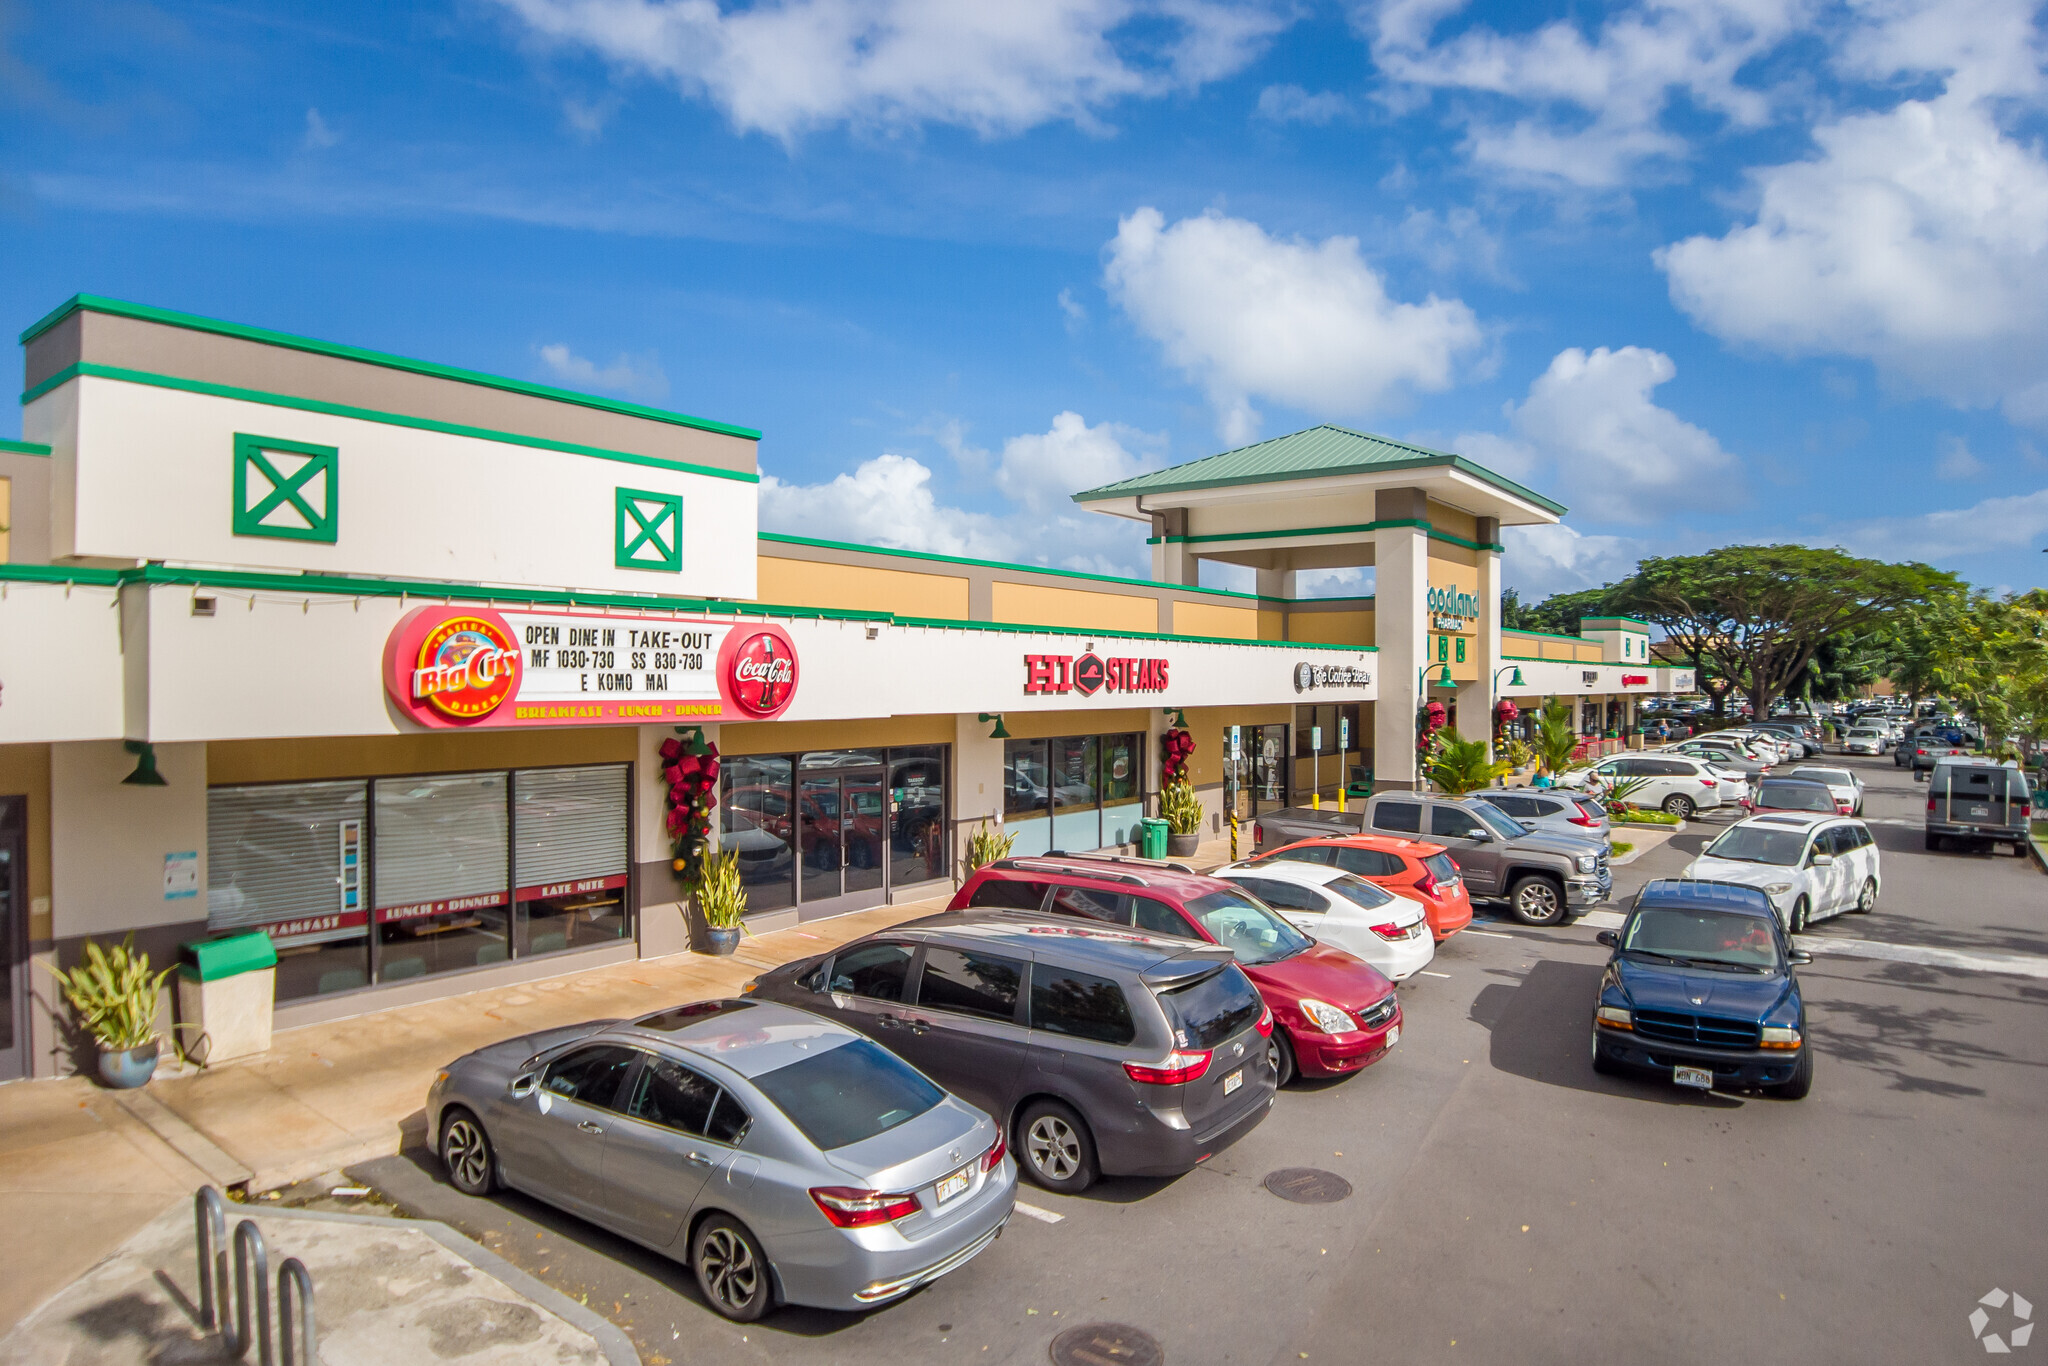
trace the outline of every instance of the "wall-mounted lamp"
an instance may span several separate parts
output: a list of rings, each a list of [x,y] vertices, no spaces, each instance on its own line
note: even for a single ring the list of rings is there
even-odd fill
[[[1494,687],[1498,689],[1501,674],[1512,670],[1512,676],[1508,681],[1511,688],[1521,688],[1526,686],[1521,672],[1518,666],[1504,666],[1494,671],[1493,680]]]
[[[994,739],[1006,739],[1011,737],[1003,723],[1003,715],[999,713],[981,713],[978,718],[983,722],[994,721],[994,727],[989,738]]]
[[[1177,707],[1162,708],[1163,713],[1172,725],[1180,729],[1187,729],[1188,724],[1185,717],[1184,709]]]
[[[1447,664],[1442,666],[1434,679],[1429,679],[1430,668],[1427,664],[1418,670],[1418,693],[1425,696],[1429,687],[1434,686],[1449,688],[1455,685]]]
[[[127,752],[138,756],[138,763],[134,771],[121,781],[124,785],[167,786],[167,782],[158,771],[153,746],[150,742],[130,740],[124,740],[124,748]]]
[[[685,747],[687,754],[701,758],[709,753],[710,749],[701,726],[675,727],[676,734],[685,737]]]

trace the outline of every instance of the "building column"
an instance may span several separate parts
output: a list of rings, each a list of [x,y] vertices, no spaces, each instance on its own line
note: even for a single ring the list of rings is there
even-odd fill
[[[1188,533],[1188,511],[1182,507],[1151,513],[1152,528],[1151,543],[1152,578],[1155,582],[1187,586],[1199,586],[1199,559],[1191,553],[1185,538]]]
[[[1003,741],[989,738],[995,723],[981,721],[978,713],[963,713],[955,716],[953,792],[949,803],[955,833],[954,870],[956,881],[964,877],[964,864],[969,840],[985,819],[992,830],[1000,828],[1003,808]]]
[[[1428,567],[1427,531],[1419,526],[1383,527],[1374,533],[1376,573],[1375,634],[1379,674],[1374,736],[1376,788],[1387,790],[1414,790],[1419,784],[1415,742],[1415,718],[1422,701],[1417,671],[1426,663]],[[1381,490],[1377,496],[1377,520],[1408,520],[1425,501],[1421,489]]]
[[[637,926],[640,957],[647,958],[686,952],[692,947],[693,921],[672,868],[672,842],[665,825],[667,810],[659,749],[666,740],[677,737],[673,724],[636,727],[637,747],[632,804],[634,815],[634,853],[637,884]],[[713,808],[711,848],[718,848],[722,812]],[[715,723],[703,725],[706,742],[717,745],[720,727]],[[778,928],[770,919],[767,928]]]
[[[1478,666],[1478,678],[1458,689],[1458,729],[1463,739],[1489,741],[1493,730],[1494,674],[1500,667],[1501,641],[1499,611],[1501,572],[1499,551],[1481,548],[1477,557],[1475,593],[1480,607],[1475,644]],[[1499,519],[1478,518],[1478,540],[1483,547],[1498,544]]]
[[[1257,569],[1255,573],[1255,591],[1260,598],[1274,598],[1292,601],[1298,596],[1297,590],[1298,574],[1293,570],[1279,570]]]

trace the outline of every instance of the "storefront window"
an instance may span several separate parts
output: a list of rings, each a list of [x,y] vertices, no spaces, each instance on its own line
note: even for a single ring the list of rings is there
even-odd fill
[[[490,773],[378,779],[374,785],[374,875],[377,934],[376,981],[387,983],[504,961],[508,956],[509,865],[508,852],[508,773]]]
[[[1282,807],[1289,803],[1287,746],[1288,730],[1287,725],[1267,725],[1252,728],[1248,738],[1252,761],[1253,812]]]
[[[1132,732],[1100,737],[1101,774],[1099,788],[1102,806],[1102,845],[1137,844],[1140,840],[1139,823],[1143,815],[1142,800],[1143,748],[1141,736]]]
[[[1098,781],[1100,747],[1096,736],[1053,740],[1052,848],[1070,851],[1089,851],[1102,846]]]
[[[1143,736],[1132,733],[1028,741],[1010,740],[1005,745],[1004,814],[1006,832],[1016,835],[1013,856],[1041,854],[1053,849],[1077,852],[1137,842],[1142,803],[1144,763]]]
[[[513,927],[516,952],[521,957],[613,942],[629,937],[628,768],[625,764],[515,772],[513,778],[516,888]]]
[[[1012,848],[1013,855],[1043,854],[1053,847],[1051,836],[1051,779],[1049,742],[1010,740],[1005,743],[1004,774],[1004,822],[1006,832],[1015,836]]]
[[[727,757],[721,767],[721,837],[725,847],[738,849],[751,913],[811,905],[947,876],[950,870],[945,813],[945,786],[950,747],[939,745],[892,749],[815,751],[797,755]]]
[[[901,886],[949,876],[949,845],[946,837],[945,746],[894,748],[889,751],[890,839],[890,881]]]
[[[741,877],[751,911],[771,911],[794,904],[793,872],[795,865],[791,758],[787,756],[727,758],[721,764],[721,848],[737,851]]]
[[[356,781],[213,788],[209,793],[207,927],[215,935],[260,928],[271,934],[278,954],[275,997],[283,1002],[361,987],[368,983],[368,919],[363,878],[363,835],[367,804],[367,783]]]

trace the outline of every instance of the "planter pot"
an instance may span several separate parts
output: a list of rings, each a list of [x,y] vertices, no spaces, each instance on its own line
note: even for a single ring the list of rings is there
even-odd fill
[[[104,1083],[112,1089],[134,1089],[143,1086],[150,1080],[158,1064],[160,1045],[159,1041],[152,1041],[140,1047],[118,1051],[104,1049],[99,1053],[98,1070]]]
[[[740,941],[743,932],[740,927],[707,927],[705,931],[706,947],[701,951],[716,956],[728,956],[734,953]]]
[[[1169,832],[1167,839],[1167,852],[1170,857],[1192,857],[1197,853],[1200,840],[1200,833],[1178,834]]]

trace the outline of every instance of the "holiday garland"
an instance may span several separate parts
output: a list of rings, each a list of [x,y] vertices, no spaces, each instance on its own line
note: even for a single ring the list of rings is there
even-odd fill
[[[661,777],[666,785],[666,828],[672,843],[672,868],[686,887],[696,888],[704,876],[704,863],[712,833],[711,814],[717,803],[716,789],[720,768],[717,746],[704,740],[701,730],[678,728],[678,737],[664,741],[659,752],[662,765]]]
[[[1165,732],[1161,744],[1161,767],[1162,787],[1188,780],[1187,766],[1188,759],[1195,747],[1195,742],[1187,730],[1175,728]]]

